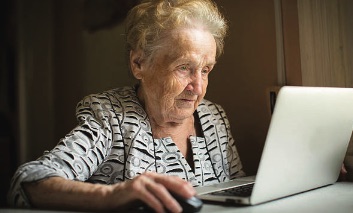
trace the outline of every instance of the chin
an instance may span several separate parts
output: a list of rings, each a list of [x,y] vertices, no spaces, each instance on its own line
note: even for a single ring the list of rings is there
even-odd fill
[[[194,110],[188,110],[188,112],[184,112],[170,113],[171,117],[175,119],[176,120],[182,120],[192,117],[194,112],[196,111]]]

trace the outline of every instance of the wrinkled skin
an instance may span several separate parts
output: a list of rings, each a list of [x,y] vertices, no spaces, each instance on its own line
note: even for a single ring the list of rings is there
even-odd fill
[[[168,37],[162,41],[162,46],[150,63],[146,60],[142,60],[139,64],[133,63],[138,61],[142,55],[139,51],[131,51],[132,70],[135,77],[140,80],[139,98],[144,104],[149,117],[159,125],[177,123],[181,123],[191,118],[198,105],[205,95],[208,83],[208,76],[215,63],[216,49],[216,44],[212,35],[201,28],[196,28],[192,29],[181,29],[172,31]]]
[[[146,60],[140,50],[134,50],[130,52],[131,69],[134,75],[140,82],[138,96],[145,108],[150,120],[154,137],[171,137],[190,164],[190,149],[187,142],[189,135],[196,133],[193,114],[206,92],[209,74],[215,64],[216,44],[212,35],[200,27],[193,28],[174,30],[162,40],[161,47],[153,57],[151,61]],[[163,212],[167,210],[171,212],[181,212],[181,207],[168,192],[172,191],[186,198],[193,196],[196,192],[190,183],[178,177],[173,177],[149,172],[136,177],[132,180],[111,185],[93,184],[56,177],[51,177],[35,183],[24,183],[25,190],[34,206],[39,208],[99,211],[120,210],[133,206],[138,202],[144,202],[157,212]]]

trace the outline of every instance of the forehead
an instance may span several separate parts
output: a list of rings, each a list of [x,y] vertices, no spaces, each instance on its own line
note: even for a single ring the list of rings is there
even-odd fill
[[[186,28],[184,29],[179,29],[171,31],[163,40],[161,48],[159,52],[165,57],[165,60],[172,61],[185,59],[186,60],[190,60],[194,59],[198,60],[202,58],[202,59],[207,61],[207,63],[215,63],[216,51],[216,43],[214,38],[211,33],[205,30],[198,28]]]

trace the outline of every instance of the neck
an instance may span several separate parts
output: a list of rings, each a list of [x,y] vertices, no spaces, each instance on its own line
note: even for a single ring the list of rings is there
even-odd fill
[[[183,122],[181,123],[170,122],[158,123],[153,120],[151,120],[151,124],[153,135],[153,137],[158,138],[162,138],[166,137],[177,138],[181,136],[188,137],[191,135],[196,135],[196,133],[194,125],[194,120],[193,116],[188,119],[183,120]]]
[[[172,137],[173,139],[179,136],[188,137],[191,135],[196,135],[194,123],[194,115],[183,119],[178,119],[169,115],[165,115],[154,107],[150,107],[146,102],[143,89],[140,85],[138,88],[137,95],[141,104],[142,104],[149,118],[151,125],[152,129],[153,137],[157,138]]]
[[[169,127],[174,128],[180,125],[183,125],[190,118],[183,119],[179,119],[175,117],[173,117],[162,112],[155,106],[150,106],[146,100],[145,96],[146,96],[142,86],[138,86],[137,91],[137,96],[139,100],[147,114],[151,122],[152,124],[153,122],[156,126],[165,127]]]

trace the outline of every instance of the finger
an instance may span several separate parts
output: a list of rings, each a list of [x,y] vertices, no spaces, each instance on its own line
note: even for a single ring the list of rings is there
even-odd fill
[[[182,211],[182,207],[180,205],[173,197],[163,185],[155,182],[154,184],[151,184],[147,186],[147,188],[153,195],[157,197],[159,201],[163,204],[163,206],[171,212],[180,212]]]
[[[342,174],[347,174],[347,171],[344,164],[342,164],[341,171]]]
[[[153,185],[156,184],[155,182],[148,177],[143,175],[140,175],[140,176],[134,179],[131,183],[131,189],[135,194],[137,199],[141,200],[142,201],[157,212],[164,212],[164,207],[160,200],[147,188],[153,188]]]
[[[160,200],[155,197],[152,193],[147,190],[141,193],[141,195],[140,200],[147,205],[156,212],[158,213],[162,213],[166,211],[164,211],[164,206]]]

